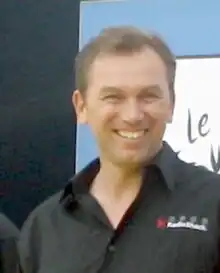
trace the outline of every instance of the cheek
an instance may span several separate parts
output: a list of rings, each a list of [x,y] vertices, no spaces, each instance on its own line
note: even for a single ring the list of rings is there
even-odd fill
[[[103,127],[107,124],[111,123],[111,122],[117,115],[117,107],[115,107],[112,105],[105,105],[101,104],[97,105],[97,104],[92,107],[87,108],[87,120],[90,125],[97,128],[99,127]]]
[[[157,101],[157,102],[147,105],[146,108],[145,112],[153,119],[156,121],[163,123],[165,123],[169,121],[172,114],[172,108],[170,104],[164,101]]]

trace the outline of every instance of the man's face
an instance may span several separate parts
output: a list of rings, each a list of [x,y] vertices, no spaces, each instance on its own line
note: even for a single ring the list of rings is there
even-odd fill
[[[114,164],[132,166],[136,165],[138,166],[151,159],[160,148],[167,123],[172,120],[173,104],[170,94],[166,67],[159,55],[153,50],[147,48],[139,52],[128,55],[109,55],[99,56],[91,66],[88,79],[88,89],[83,97],[78,90],[73,93],[73,102],[75,107],[79,122],[88,124],[91,128],[96,138],[102,160],[107,160]]]

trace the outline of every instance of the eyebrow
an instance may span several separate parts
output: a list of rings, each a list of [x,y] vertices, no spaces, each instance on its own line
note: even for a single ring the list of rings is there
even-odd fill
[[[101,92],[106,93],[123,92],[123,89],[118,87],[110,86],[106,86],[102,88],[101,87]]]
[[[141,88],[140,93],[148,92],[152,92],[152,91],[156,93],[157,93],[162,91],[161,87],[157,84],[153,85],[151,85]]]
[[[124,92],[125,91],[121,88],[108,86],[104,86],[106,87],[101,88],[100,92],[100,96],[115,95],[122,95]]]

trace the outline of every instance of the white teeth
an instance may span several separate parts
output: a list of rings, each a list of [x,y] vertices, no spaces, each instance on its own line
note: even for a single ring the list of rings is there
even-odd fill
[[[145,131],[144,130],[142,131],[131,132],[125,131],[117,131],[118,134],[122,137],[130,139],[136,139],[144,135]]]

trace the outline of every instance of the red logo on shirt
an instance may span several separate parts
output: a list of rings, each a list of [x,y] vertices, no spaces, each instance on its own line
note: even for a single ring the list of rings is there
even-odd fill
[[[167,223],[168,223],[167,219],[163,218],[165,217],[160,217],[157,219],[156,226],[158,229],[165,229],[167,227]]]

